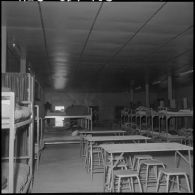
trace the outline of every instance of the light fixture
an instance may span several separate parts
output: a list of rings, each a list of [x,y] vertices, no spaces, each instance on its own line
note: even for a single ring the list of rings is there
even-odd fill
[[[141,89],[141,86],[139,86],[134,89],[136,90]]]
[[[151,84],[154,85],[161,83],[160,82],[162,81],[156,81]]]
[[[183,76],[189,74],[193,72],[193,70],[191,70],[181,73],[179,73],[179,76]]]
[[[21,54],[21,50],[19,46],[14,42],[13,41],[12,46],[13,48],[16,52],[19,57]]]

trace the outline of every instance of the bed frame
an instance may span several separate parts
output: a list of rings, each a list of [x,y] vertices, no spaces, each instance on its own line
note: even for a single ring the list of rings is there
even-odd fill
[[[34,76],[32,76],[28,73],[2,73],[4,79],[2,79],[2,86],[11,88],[11,92],[2,92],[0,96],[5,97],[9,100],[9,120],[4,121],[3,117],[1,119],[2,121],[2,131],[9,131],[9,152],[8,157],[1,157],[2,161],[8,161],[9,173],[8,175],[7,188],[0,191],[3,193],[27,193],[32,188],[33,174],[33,122],[34,116],[33,112],[34,84]],[[16,192],[16,183],[14,183],[14,178],[15,172],[14,165],[17,160],[26,160],[29,167],[29,173],[28,178],[24,185]],[[17,134],[15,133],[20,131],[22,127],[27,132],[25,137],[27,142],[27,155],[19,156],[15,155],[16,144],[15,143]],[[30,118],[24,120],[20,122],[15,122],[15,112],[16,98],[17,101],[27,105],[30,107],[31,113]],[[15,80],[20,81],[15,83]],[[19,85],[22,84],[22,86]]]
[[[158,112],[159,118],[159,136],[163,138],[164,140],[165,138],[167,142],[172,140],[172,136],[169,133],[169,121],[171,118],[175,118],[177,120],[177,118],[189,117],[193,117],[193,111],[186,111],[188,112],[182,111],[176,111],[178,112],[174,111],[175,112],[171,111],[168,111],[166,107],[163,111],[162,113],[162,111]],[[160,134],[161,130],[161,122],[164,118],[165,120],[165,132],[166,130],[165,134]],[[183,136],[178,136],[178,137],[179,142],[182,138],[182,142],[184,140]],[[173,136],[173,140],[176,140],[175,137],[176,136]],[[177,125],[177,121],[176,122],[176,127]]]
[[[87,115],[67,115],[64,113],[58,113],[52,112],[54,113],[47,113],[49,114],[45,116],[45,119],[50,118],[55,118],[70,119],[82,119],[84,120],[83,124],[84,122],[84,128],[85,128],[92,131],[93,126],[92,117],[92,108],[88,108],[89,110],[89,114]]]
[[[35,143],[34,147],[35,146],[34,152],[35,150],[35,159],[37,159],[37,170],[39,166],[40,154],[41,156],[41,150],[42,150],[44,146],[43,145],[43,123],[42,119],[39,115],[39,107],[38,105],[34,105],[35,111],[35,115],[34,119],[36,127],[36,134],[35,141],[36,139]]]

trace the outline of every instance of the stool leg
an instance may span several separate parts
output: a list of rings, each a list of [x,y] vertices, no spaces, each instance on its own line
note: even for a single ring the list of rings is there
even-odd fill
[[[137,163],[137,170],[141,169],[140,168],[140,160],[138,158]]]
[[[189,180],[186,174],[185,175],[186,182],[187,184],[188,192],[191,192],[190,187]]]
[[[119,177],[118,182],[118,187],[117,192],[120,192],[120,189],[121,177]]]
[[[133,165],[131,156],[129,156],[129,168],[133,170]]]
[[[160,182],[161,176],[164,174],[160,171],[158,175],[158,177],[156,187],[156,192],[158,192]],[[161,173],[162,173],[162,174],[161,175]]]
[[[166,180],[167,178],[166,185],[166,191],[168,194],[169,188],[169,175],[167,175],[167,176]]]
[[[179,194],[180,191],[179,180],[179,176],[177,174],[176,178],[177,182],[177,188]]]
[[[146,171],[146,178],[145,183],[146,181],[145,185],[146,183],[146,192],[147,190],[148,184],[149,170],[149,166],[147,164]]]
[[[133,162],[133,167],[132,165],[133,169],[133,170],[137,170],[135,168],[135,164],[137,159],[134,157]]]
[[[128,178],[129,188],[131,192],[132,190],[131,178]]]
[[[132,190],[131,188],[132,192],[135,192],[134,187],[133,178],[131,176],[130,181],[131,179],[131,184]]]
[[[138,176],[137,177],[138,183],[140,190],[140,192],[142,192],[142,188],[140,180]]]

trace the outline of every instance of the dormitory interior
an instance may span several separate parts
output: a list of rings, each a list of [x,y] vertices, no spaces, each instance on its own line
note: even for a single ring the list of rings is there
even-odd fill
[[[98,193],[109,192],[159,192],[163,193],[172,192],[193,192],[193,2],[117,2],[105,1],[87,2],[1,1],[1,86],[2,90],[1,111],[1,189],[1,193],[43,193],[94,192]]]

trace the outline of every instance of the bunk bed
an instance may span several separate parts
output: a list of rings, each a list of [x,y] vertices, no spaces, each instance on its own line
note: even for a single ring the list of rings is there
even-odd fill
[[[138,106],[140,107],[136,108],[136,128],[139,132],[140,134],[145,132],[145,131],[147,127],[147,120],[150,115],[149,112],[150,110],[151,109],[143,106]],[[143,123],[143,119],[145,119],[145,123]],[[141,129],[144,127],[145,130]]]
[[[129,114],[130,122],[131,129],[136,129],[136,111],[132,109],[131,110]]]
[[[92,108],[87,108],[86,106],[80,105],[73,105],[66,108],[65,112],[48,112],[46,116],[45,115],[45,119],[50,118],[61,118],[62,120],[65,119],[80,119],[81,121],[81,126],[89,130],[92,130]]]
[[[41,149],[42,150],[44,146],[43,141],[43,132],[42,119],[39,114],[39,107],[38,105],[34,105],[35,110],[34,114],[35,113],[34,119],[35,123],[36,130],[34,131],[35,135],[34,133],[35,139],[34,138],[35,142],[35,145],[34,143],[35,149],[34,148],[35,153],[35,159],[37,159],[37,168],[38,170],[39,162],[41,153]]]
[[[156,118],[159,123],[159,117],[158,112],[152,109],[151,109],[150,113],[151,119],[151,130],[152,138],[155,138],[156,135],[158,137],[159,136],[159,132],[156,131],[156,130],[160,131],[159,130],[158,126],[156,129],[154,126],[154,122]]]
[[[26,193],[32,190],[33,170],[33,121],[34,117],[33,110],[33,93],[34,77],[27,73],[2,73],[2,90],[1,97],[2,95],[1,104],[2,108],[1,123],[1,136],[3,133],[7,133],[7,138],[3,146],[8,145],[8,150],[4,152],[6,154],[1,156],[1,178],[3,182],[1,193]],[[19,140],[20,135],[23,131],[22,140]]]
[[[169,122],[171,118],[175,118],[175,123],[176,129],[175,129],[177,132],[177,118],[189,117],[193,117],[193,110],[183,110],[175,111],[169,110],[167,108],[159,110],[158,115],[159,113],[159,137],[162,139],[168,141],[166,142],[175,141],[183,142],[186,138],[186,136],[182,135],[178,135],[178,131],[175,135],[169,133]],[[164,118],[165,122],[165,132],[161,132],[161,123]]]

